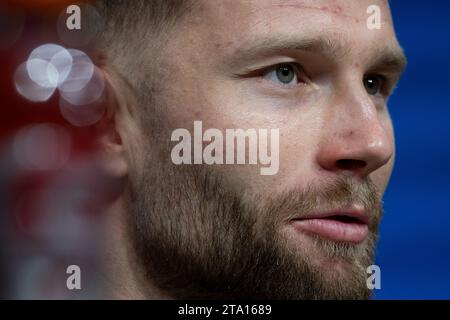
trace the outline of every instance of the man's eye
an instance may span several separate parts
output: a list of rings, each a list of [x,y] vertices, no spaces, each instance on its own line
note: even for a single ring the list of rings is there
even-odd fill
[[[382,76],[376,75],[367,75],[369,76],[365,76],[363,80],[364,84],[366,90],[369,95],[376,95],[380,94],[384,83],[384,79]]]
[[[298,75],[299,69],[295,64],[291,63],[284,63],[271,68],[264,74],[264,78],[276,83],[283,85],[295,85],[299,83]]]

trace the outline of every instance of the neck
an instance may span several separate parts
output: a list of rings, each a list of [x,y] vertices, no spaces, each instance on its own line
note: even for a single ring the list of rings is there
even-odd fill
[[[122,196],[113,203],[107,211],[105,245],[103,264],[105,278],[104,297],[107,299],[166,299],[170,297],[166,296],[144,277],[144,273],[135,255],[127,224],[127,215],[126,204]]]

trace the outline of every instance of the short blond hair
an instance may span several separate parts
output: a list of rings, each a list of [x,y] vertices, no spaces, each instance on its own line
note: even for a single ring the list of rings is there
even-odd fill
[[[157,50],[151,50],[158,47],[157,41],[162,39],[176,23],[190,11],[194,2],[190,0],[94,0],[92,3],[97,10],[101,17],[103,26],[97,41],[97,46],[106,53],[111,63],[115,65],[124,76],[132,77],[131,82],[138,81],[138,72],[144,62],[141,55],[143,52],[157,54]]]

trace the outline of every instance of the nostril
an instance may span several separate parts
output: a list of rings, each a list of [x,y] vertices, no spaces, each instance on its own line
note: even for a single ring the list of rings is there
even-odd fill
[[[342,170],[356,170],[363,169],[367,164],[365,161],[353,159],[339,159],[341,160],[337,160],[336,163],[337,167]]]

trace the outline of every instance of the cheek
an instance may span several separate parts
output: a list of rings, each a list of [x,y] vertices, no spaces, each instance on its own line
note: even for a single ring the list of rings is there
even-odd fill
[[[311,112],[312,108],[300,107],[283,108],[271,99],[250,99],[243,94],[236,94],[236,90],[226,90],[223,86],[221,91],[217,90],[208,102],[202,109],[209,109],[208,116],[204,118],[205,128],[210,127],[216,128],[222,131],[228,128],[233,129],[279,129],[278,173],[271,175],[261,175],[261,165],[235,165],[213,166],[207,169],[220,173],[232,185],[242,189],[248,194],[272,195],[293,187],[302,187],[314,179],[314,166],[313,162],[318,133],[321,123],[317,112]]]

